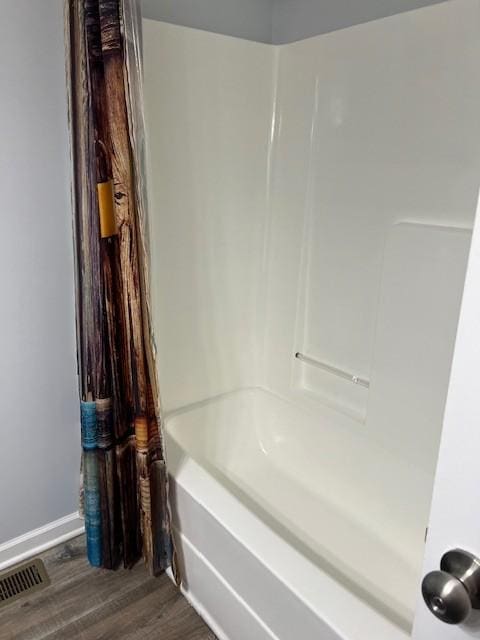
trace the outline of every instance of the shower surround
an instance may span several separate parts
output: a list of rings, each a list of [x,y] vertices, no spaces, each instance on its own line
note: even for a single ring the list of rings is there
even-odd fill
[[[185,568],[185,591],[219,636],[230,640],[297,639],[399,640],[409,637],[418,595],[424,543],[444,407],[480,173],[480,86],[478,72],[477,0],[456,0],[279,47],[144,20],[145,94],[149,172],[153,306],[162,405],[166,413],[175,525]]]

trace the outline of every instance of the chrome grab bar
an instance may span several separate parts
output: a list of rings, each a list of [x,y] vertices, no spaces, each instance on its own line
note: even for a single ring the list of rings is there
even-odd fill
[[[315,359],[300,352],[295,353],[295,358],[301,361],[321,369],[336,376],[368,389],[370,385],[369,380],[362,378],[351,373]]]

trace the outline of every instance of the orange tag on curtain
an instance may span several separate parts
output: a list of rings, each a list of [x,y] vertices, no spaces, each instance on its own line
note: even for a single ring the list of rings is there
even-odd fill
[[[144,450],[148,449],[148,422],[146,417],[141,416],[137,416],[134,421],[135,434],[136,438],[136,448],[139,450]]]
[[[100,234],[102,238],[107,238],[117,234],[117,228],[115,216],[114,193],[112,180],[108,180],[97,184],[98,204],[99,208]]]

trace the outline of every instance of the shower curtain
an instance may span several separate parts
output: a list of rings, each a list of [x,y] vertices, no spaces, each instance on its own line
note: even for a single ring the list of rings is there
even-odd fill
[[[175,563],[171,535],[167,480],[150,318],[144,220],[145,204],[143,176],[143,117],[141,105],[141,68],[137,6],[135,0],[65,0],[65,11],[69,112],[73,173],[72,195],[74,218],[73,222],[76,268],[76,301],[77,347],[82,447],[83,502],[89,562],[93,565],[113,569],[123,562],[124,567],[131,567],[142,555],[150,572],[155,575]]]

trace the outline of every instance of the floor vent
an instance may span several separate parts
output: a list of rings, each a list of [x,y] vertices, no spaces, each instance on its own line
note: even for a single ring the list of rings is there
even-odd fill
[[[23,564],[15,567],[7,571],[0,573],[0,607],[10,603],[17,599],[44,588],[50,584],[50,580],[42,560],[35,559]]]

